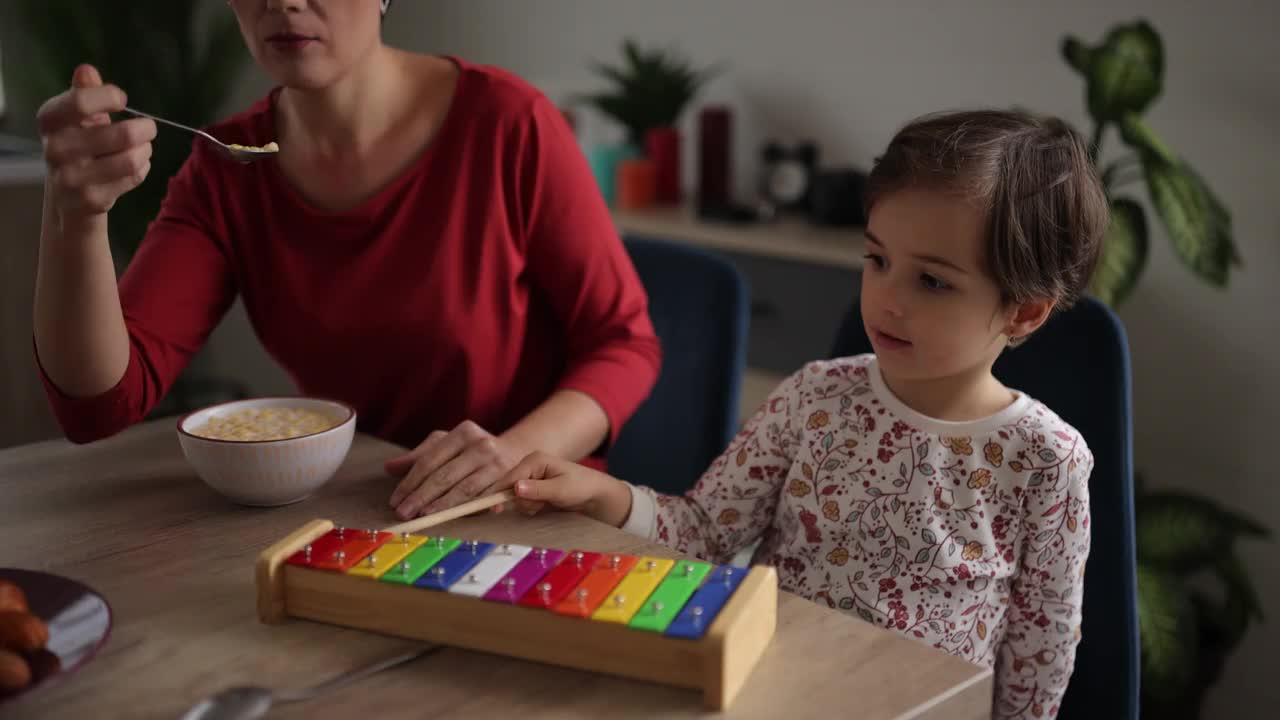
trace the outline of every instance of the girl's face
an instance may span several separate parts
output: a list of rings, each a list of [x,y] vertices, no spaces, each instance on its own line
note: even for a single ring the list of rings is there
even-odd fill
[[[229,0],[249,49],[258,62],[278,83],[287,87],[314,89],[326,87],[345,75],[362,58],[380,43],[381,11],[379,0]]]
[[[1009,334],[1022,335],[1034,328],[1024,322],[1034,309],[1002,303],[1000,289],[986,271],[984,219],[980,210],[965,200],[940,192],[904,189],[878,200],[871,209],[867,225],[868,251],[861,292],[861,311],[864,325],[885,375],[898,380],[937,380],[964,375],[983,368],[988,370],[1009,340]]]

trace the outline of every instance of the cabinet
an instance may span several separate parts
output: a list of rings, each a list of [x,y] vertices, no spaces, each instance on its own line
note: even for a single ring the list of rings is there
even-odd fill
[[[42,214],[44,167],[41,158],[0,152],[0,221],[4,229],[0,242],[0,339],[0,401],[4,402],[0,415],[0,448],[59,437],[61,433],[49,407],[35,367],[32,337],[32,316],[36,262]]]

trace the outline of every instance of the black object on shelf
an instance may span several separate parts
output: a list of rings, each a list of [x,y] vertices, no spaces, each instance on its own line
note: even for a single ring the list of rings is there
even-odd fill
[[[837,227],[862,226],[866,224],[864,205],[867,177],[864,173],[850,168],[821,170],[815,174],[810,193],[809,220],[816,225]]]
[[[728,202],[723,203],[705,204],[698,205],[697,213],[699,220],[737,223],[746,224],[755,222],[759,220],[759,213],[749,206]]]
[[[813,180],[819,164],[819,147],[814,141],[802,141],[790,146],[770,139],[761,147],[760,195],[781,213],[797,212],[802,214],[808,209],[811,196]]]

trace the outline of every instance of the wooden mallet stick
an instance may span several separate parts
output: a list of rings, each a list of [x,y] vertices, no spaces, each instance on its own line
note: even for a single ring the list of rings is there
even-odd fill
[[[445,510],[434,513],[385,528],[385,531],[395,533],[411,533],[461,517],[481,511],[516,498],[514,490],[510,489],[504,491],[481,497]]]

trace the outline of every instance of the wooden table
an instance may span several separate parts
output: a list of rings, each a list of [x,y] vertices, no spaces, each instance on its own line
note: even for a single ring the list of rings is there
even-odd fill
[[[171,420],[143,424],[108,440],[82,447],[57,440],[0,451],[0,565],[56,572],[91,585],[111,602],[116,624],[107,645],[91,663],[55,684],[0,707],[0,718],[176,718],[202,696],[232,684],[254,683],[277,687],[306,684],[408,646],[404,640],[303,621],[267,626],[256,621],[253,567],[257,553],[312,518],[328,518],[354,526],[381,527],[395,522],[386,502],[395,481],[382,473],[381,463],[399,448],[361,435],[336,478],[312,499],[284,508],[254,509],[232,505],[202,483],[182,458]],[[991,672],[784,592],[779,599],[777,636],[726,718],[941,718],[971,720],[989,716]],[[277,706],[270,718],[704,717],[699,693],[451,648],[309,703]],[[673,556],[669,550],[574,514],[552,512],[533,519],[504,512],[462,519],[439,527],[446,533],[490,540]]]

